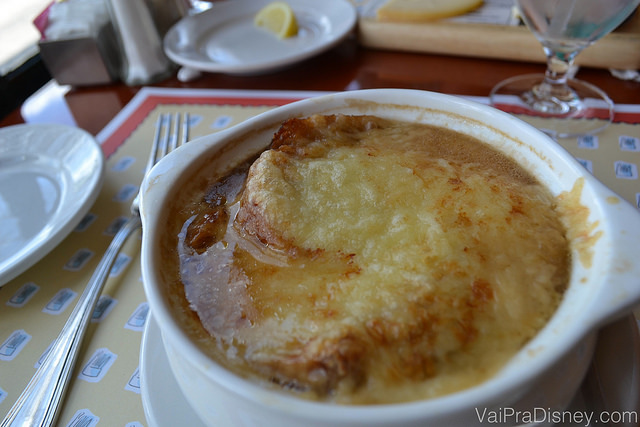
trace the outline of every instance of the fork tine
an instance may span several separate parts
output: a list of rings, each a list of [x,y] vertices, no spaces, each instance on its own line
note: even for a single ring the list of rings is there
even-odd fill
[[[169,145],[170,134],[171,126],[171,118],[169,114],[164,114],[162,120],[163,126],[162,124],[163,132],[162,137],[158,148],[158,152],[157,156],[155,160],[156,162],[167,154]]]
[[[164,136],[159,147],[159,153],[156,162],[157,162],[165,156],[171,151],[170,149],[172,142],[173,137],[171,133],[172,127],[172,118],[171,114],[165,114],[165,129]]]
[[[176,113],[173,117],[170,121],[173,120],[173,130],[171,135],[169,147],[169,151],[173,151],[178,145],[178,139],[180,131],[180,114]]]
[[[164,121],[164,115],[160,113],[156,122],[153,142],[149,157],[146,164],[145,173],[149,171],[153,166],[156,162],[158,158],[158,152],[160,145],[161,138]]]
[[[189,133],[190,129],[190,116],[188,112],[184,114],[182,124],[183,128],[182,135],[181,145],[183,145],[188,142],[190,137]]]

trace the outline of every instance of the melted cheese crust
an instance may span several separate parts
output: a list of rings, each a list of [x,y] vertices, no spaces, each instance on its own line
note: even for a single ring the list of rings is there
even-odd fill
[[[516,164],[480,141],[445,129],[363,116],[317,116],[285,122],[268,149],[252,165],[240,196],[235,200],[218,200],[216,210],[224,209],[223,232],[196,252],[190,235],[208,233],[197,215],[186,222],[179,243],[182,279],[189,302],[233,366],[306,396],[346,403],[400,402],[437,396],[472,386],[490,377],[543,327],[560,302],[568,277],[570,261],[567,241],[552,198],[545,189]]]

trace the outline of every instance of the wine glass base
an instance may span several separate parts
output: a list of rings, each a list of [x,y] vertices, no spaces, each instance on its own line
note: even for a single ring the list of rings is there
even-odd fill
[[[562,99],[554,98],[542,98],[535,89],[544,81],[545,76],[541,74],[530,74],[507,79],[495,86],[490,93],[490,101],[492,106],[515,114],[522,114],[546,118],[544,128],[539,129],[555,138],[577,137],[590,134],[594,134],[606,128],[613,121],[614,107],[613,102],[602,90],[591,84],[577,79],[569,79],[567,83],[570,89],[569,95]]]

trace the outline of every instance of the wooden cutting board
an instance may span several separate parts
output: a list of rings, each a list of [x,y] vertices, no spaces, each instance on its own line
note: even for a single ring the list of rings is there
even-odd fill
[[[374,48],[442,54],[533,62],[547,62],[541,45],[525,25],[514,26],[479,23],[463,23],[444,20],[427,23],[413,23],[379,22],[373,17],[360,16],[358,24],[359,41],[362,45]],[[584,50],[577,57],[575,64],[600,68],[628,70],[640,70],[640,11],[636,11],[629,19],[615,31]]]

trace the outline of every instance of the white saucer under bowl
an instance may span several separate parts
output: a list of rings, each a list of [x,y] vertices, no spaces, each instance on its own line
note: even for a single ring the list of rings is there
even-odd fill
[[[204,427],[205,425],[191,407],[182,393],[171,369],[165,351],[159,327],[150,313],[146,321],[141,345],[140,362],[141,392],[143,406],[146,418],[150,427],[175,426]]]
[[[586,378],[566,411],[567,414],[585,413],[594,415],[600,413],[619,413],[636,414],[640,412],[640,337],[636,319],[632,314],[602,329],[599,334],[594,357]],[[167,427],[179,425],[187,425],[191,427],[206,427],[186,399],[179,386],[171,369],[165,350],[160,329],[150,313],[143,334],[140,358],[142,401],[146,418],[150,427]],[[575,417],[570,417],[571,421],[555,425],[559,427],[572,427],[585,426]],[[620,352],[620,344],[625,349]]]

